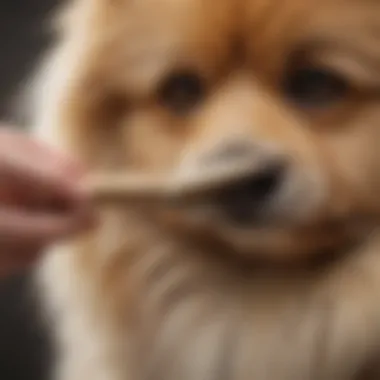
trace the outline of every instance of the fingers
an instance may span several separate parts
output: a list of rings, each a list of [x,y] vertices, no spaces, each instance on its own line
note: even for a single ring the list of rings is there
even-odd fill
[[[69,214],[65,215],[42,213],[28,213],[12,208],[2,208],[0,211],[0,246],[6,246],[12,243],[19,246],[41,245],[46,244],[80,230],[85,227],[85,215],[82,216]]]
[[[93,224],[93,219],[91,214],[85,210],[82,210],[82,215],[75,214],[39,213],[27,213],[23,210],[18,210],[14,208],[3,208],[0,209],[0,279],[9,276],[29,267],[36,261],[47,245],[85,230]]]
[[[84,170],[78,163],[51,149],[21,133],[0,129],[0,202],[29,211],[64,213],[71,213],[78,217],[82,216],[85,208],[89,210],[87,194],[83,192],[79,182],[84,174]]]
[[[29,138],[26,134],[0,128],[0,274],[18,266],[20,267],[30,262],[41,248],[52,242],[88,228],[93,222],[90,199],[79,184],[84,172],[83,168],[76,162]]]
[[[9,191],[17,190],[18,196],[28,199],[48,197],[60,197],[64,200],[70,201],[84,197],[79,192],[80,187],[76,183],[83,173],[82,168],[77,164],[59,154],[55,154],[44,146],[24,136],[17,134],[12,134],[0,131],[0,185],[1,189]]]

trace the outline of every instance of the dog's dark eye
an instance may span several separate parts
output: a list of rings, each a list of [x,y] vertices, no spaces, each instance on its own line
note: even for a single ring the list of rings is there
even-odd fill
[[[334,73],[322,68],[306,67],[302,68],[299,68],[289,73],[288,74],[285,80],[285,91],[288,98],[302,106],[309,107],[323,107],[332,105],[335,102],[342,100],[349,90],[349,86],[345,79]]]
[[[166,107],[177,113],[184,113],[189,112],[204,98],[204,88],[202,79],[195,73],[189,72],[181,72],[170,75],[162,84],[159,89],[159,94],[158,94],[160,103]]]

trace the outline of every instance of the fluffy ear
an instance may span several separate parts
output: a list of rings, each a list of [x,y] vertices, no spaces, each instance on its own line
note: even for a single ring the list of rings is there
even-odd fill
[[[61,6],[58,6],[55,15],[52,19],[54,29],[61,33],[70,29],[76,30],[81,27],[89,24],[93,25],[96,23],[105,23],[104,19],[111,16],[114,11],[119,10],[122,5],[130,0],[69,0],[63,2]]]
[[[99,141],[106,141],[108,136],[99,137],[100,133],[106,133],[111,128],[102,128],[105,123],[112,123],[112,117],[117,114],[121,104],[107,87],[109,81],[105,76],[109,74],[108,63],[109,54],[104,54],[100,47],[110,20],[115,12],[107,8],[114,9],[116,4],[125,0],[72,0],[67,2],[58,11],[54,20],[54,24],[58,37],[54,47],[41,67],[35,82],[33,97],[33,115],[31,116],[35,134],[47,142],[81,157],[87,163],[93,164],[93,157],[97,157]]]

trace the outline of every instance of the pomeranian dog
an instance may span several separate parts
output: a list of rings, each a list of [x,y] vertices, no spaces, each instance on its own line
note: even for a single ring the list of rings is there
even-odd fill
[[[52,380],[365,380],[380,379],[380,235],[378,230],[380,210],[380,1],[360,0],[73,0],[64,8],[57,24],[58,41],[41,71],[35,108],[36,136],[80,158],[92,173],[114,171],[160,177],[174,172],[189,183],[215,177],[205,193],[181,207],[157,207],[141,204],[122,204],[99,207],[99,223],[91,232],[50,248],[40,264],[37,275],[41,299],[57,343],[57,355]],[[218,177],[225,167],[232,168],[227,176]]]

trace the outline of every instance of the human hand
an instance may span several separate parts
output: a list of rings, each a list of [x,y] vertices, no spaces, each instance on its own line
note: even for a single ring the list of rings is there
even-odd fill
[[[84,173],[82,168],[78,164],[29,137],[25,134],[4,128],[0,128],[0,277],[26,265],[31,264],[37,257],[42,248],[56,240],[77,232],[89,226],[91,220],[89,203],[86,194],[81,190],[80,181]]]

